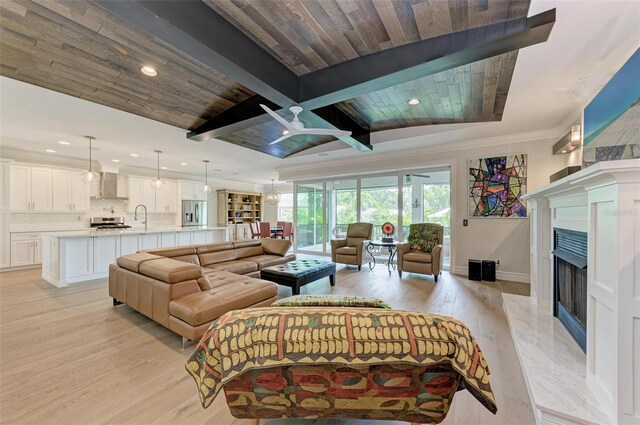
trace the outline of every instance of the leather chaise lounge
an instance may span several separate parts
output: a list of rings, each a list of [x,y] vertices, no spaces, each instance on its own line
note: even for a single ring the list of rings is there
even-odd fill
[[[110,266],[109,275],[109,294],[113,299],[115,305],[124,303],[183,337],[183,344],[201,338],[211,323],[228,311],[250,307],[270,306],[276,299],[278,288],[275,283],[259,279],[260,269],[294,260],[296,255],[286,255],[292,243],[287,240],[263,239],[254,241],[242,241],[142,251],[117,258],[117,263]]]

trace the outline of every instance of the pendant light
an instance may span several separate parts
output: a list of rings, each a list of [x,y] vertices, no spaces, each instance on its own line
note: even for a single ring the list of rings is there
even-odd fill
[[[81,174],[83,182],[86,184],[90,184],[90,183],[99,179],[99,174],[92,169],[92,141],[95,140],[95,137],[89,136],[83,136],[88,140],[89,144],[89,168]]]
[[[271,179],[271,190],[265,193],[265,201],[269,204],[273,205],[277,204],[278,200],[278,192],[275,191],[273,183],[275,179]]]
[[[203,192],[207,194],[208,194],[212,191],[212,187],[208,184],[208,163],[211,161],[207,160],[203,160],[203,161],[205,164],[205,182],[202,188]]]
[[[162,151],[158,150],[154,150],[155,153],[157,153],[157,178],[151,181],[151,185],[153,189],[158,190],[160,190],[164,188],[165,184],[164,179],[163,181],[160,177],[160,162],[159,158]]]

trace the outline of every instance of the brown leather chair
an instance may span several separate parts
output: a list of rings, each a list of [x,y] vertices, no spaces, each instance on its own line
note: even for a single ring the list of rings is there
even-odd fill
[[[347,234],[345,239],[335,239],[331,240],[331,253],[333,262],[358,266],[360,272],[362,264],[366,262],[364,257],[364,242],[372,239],[373,224],[369,223],[352,223],[348,225]]]
[[[442,225],[431,223],[418,223],[410,225],[408,242],[399,244],[397,248],[397,268],[400,279],[403,271],[424,274],[430,274],[434,276],[434,280],[436,283],[442,269],[442,245],[444,228]]]

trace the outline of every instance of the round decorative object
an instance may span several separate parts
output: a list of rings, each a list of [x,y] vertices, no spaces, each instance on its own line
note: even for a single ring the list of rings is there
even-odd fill
[[[393,224],[389,222],[385,222],[382,226],[382,231],[385,235],[389,236],[394,234],[395,230],[395,228]]]

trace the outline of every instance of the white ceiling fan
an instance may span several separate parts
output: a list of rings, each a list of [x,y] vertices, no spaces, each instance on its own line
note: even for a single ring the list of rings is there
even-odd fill
[[[305,128],[303,123],[298,119],[298,115],[303,111],[303,108],[299,106],[292,106],[288,109],[293,113],[294,117],[291,122],[286,121],[272,110],[263,104],[259,104],[263,109],[277,121],[283,125],[286,129],[282,136],[270,143],[272,145],[280,142],[290,137],[301,134],[334,136],[334,137],[338,138],[342,136],[350,136],[351,132],[342,130],[318,128]]]

